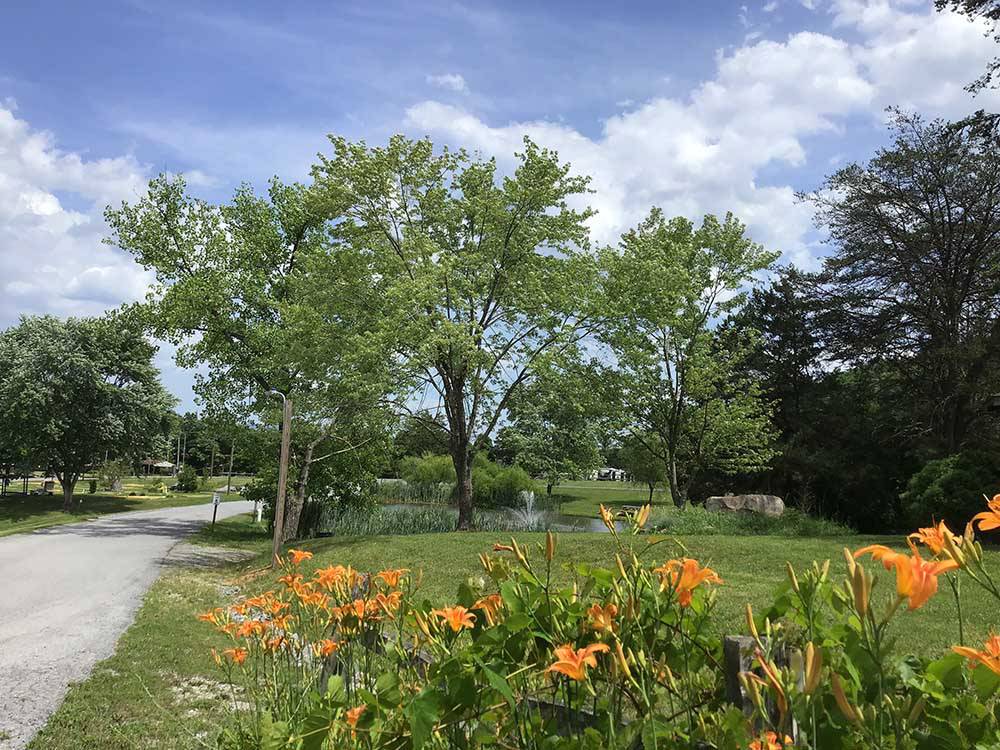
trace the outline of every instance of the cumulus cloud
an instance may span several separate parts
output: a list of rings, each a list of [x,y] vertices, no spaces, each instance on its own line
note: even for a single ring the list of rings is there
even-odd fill
[[[19,315],[47,312],[63,315],[89,315],[143,297],[151,279],[126,256],[102,243],[104,225],[101,214],[106,204],[133,198],[141,192],[146,180],[146,169],[130,156],[90,159],[59,149],[52,134],[32,128],[27,121],[17,118],[9,105],[0,107],[0,292],[0,326],[12,323]]]
[[[596,193],[587,199],[599,212],[590,225],[596,242],[614,242],[624,229],[638,222],[654,203],[668,212],[697,219],[703,214],[732,210],[749,225],[751,235],[769,247],[784,251],[786,260],[809,266],[817,264],[817,236],[811,228],[811,210],[795,200],[795,189],[813,185],[767,184],[772,167],[798,167],[808,164],[810,139],[821,134],[842,135],[848,125],[881,120],[885,106],[896,104],[943,116],[956,116],[993,102],[973,101],[962,87],[980,71],[996,50],[977,25],[950,14],[938,14],[909,0],[893,3],[882,0],[836,0],[826,5],[802,3],[826,11],[833,24],[830,33],[799,32],[781,41],[760,40],[717,55],[715,74],[684,98],[655,98],[628,112],[605,118],[599,135],[591,137],[566,124],[545,120],[493,124],[460,107],[429,100],[415,105],[407,111],[407,127],[506,158],[518,149],[523,135],[554,149],[579,172],[591,175]],[[835,163],[824,157],[820,167]]]
[[[468,91],[466,81],[462,75],[455,73],[447,73],[438,75],[427,75],[426,80],[428,84],[453,91],[462,93]]]

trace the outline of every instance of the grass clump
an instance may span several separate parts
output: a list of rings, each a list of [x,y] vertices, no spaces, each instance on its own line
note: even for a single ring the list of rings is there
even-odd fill
[[[775,517],[753,512],[723,512],[709,511],[699,506],[688,506],[682,509],[653,506],[649,526],[654,532],[681,535],[731,535],[736,536],[763,535],[816,538],[846,536],[855,533],[850,527],[832,520],[808,515],[796,509],[788,509],[780,516]]]

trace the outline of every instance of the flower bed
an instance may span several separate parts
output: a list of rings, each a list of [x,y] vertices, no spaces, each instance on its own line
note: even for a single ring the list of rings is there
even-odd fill
[[[1000,601],[1000,590],[987,570],[971,523],[960,537],[941,524],[913,533],[906,553],[875,545],[845,553],[846,578],[835,581],[828,562],[798,571],[788,568],[788,584],[767,611],[756,617],[747,606],[747,637],[735,663],[712,627],[714,605],[725,576],[687,555],[677,542],[658,541],[640,533],[649,516],[648,507],[626,516],[627,530],[619,531],[610,512],[601,510],[618,550],[614,570],[576,564],[573,586],[553,586],[552,573],[558,562],[557,538],[551,533],[537,550],[510,541],[482,554],[483,578],[460,583],[453,605],[436,608],[420,598],[420,574],[398,568],[367,574],[345,566],[314,567],[309,551],[289,550],[277,588],[200,616],[232,638],[231,647],[214,656],[239,699],[232,724],[223,728],[220,744],[227,748],[679,748],[985,748],[999,746],[997,690],[1000,685],[1000,637],[980,646],[964,643],[961,608],[956,610],[956,648],[933,662],[899,655],[893,649],[893,629],[906,627],[906,614],[937,594],[942,576],[956,599],[963,578]],[[1000,495],[974,520],[984,532],[1000,526]]]

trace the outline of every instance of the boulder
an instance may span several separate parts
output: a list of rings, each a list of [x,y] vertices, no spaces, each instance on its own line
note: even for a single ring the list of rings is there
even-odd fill
[[[784,512],[785,506],[782,498],[773,495],[753,494],[745,495],[710,496],[705,502],[705,510],[721,512],[749,512],[760,513],[770,516],[780,516]]]

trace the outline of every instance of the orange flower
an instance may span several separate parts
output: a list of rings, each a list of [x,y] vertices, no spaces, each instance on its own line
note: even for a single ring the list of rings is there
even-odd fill
[[[328,591],[330,591],[342,582],[346,575],[347,569],[341,565],[337,565],[315,570],[314,579],[315,583]]]
[[[950,537],[960,544],[961,538],[956,539],[943,520],[933,527],[920,528],[915,532],[909,535],[907,539],[920,543],[928,547],[934,555],[939,555],[946,548],[946,539]]]
[[[377,608],[381,610],[392,619],[395,613],[398,609],[401,601],[402,592],[395,590],[388,594],[378,593],[374,599]]]
[[[357,733],[355,729],[360,718],[366,709],[366,705],[361,705],[354,708],[347,710],[345,716],[347,724],[352,728],[352,738],[356,737]]]
[[[293,549],[289,549],[288,553],[293,565],[299,565],[300,563],[313,557],[313,553],[306,551]]]
[[[266,632],[268,625],[264,620],[248,619],[239,624],[236,633],[238,637],[245,638],[253,636],[261,636]]]
[[[749,750],[782,750],[787,747],[792,745],[793,741],[791,737],[787,736],[779,740],[779,736],[774,731],[767,731],[763,737],[752,742],[749,746]]]
[[[311,644],[311,647],[315,655],[325,657],[333,653],[339,649],[339,643],[330,639],[323,639]]]
[[[601,605],[596,603],[587,610],[589,618],[589,626],[595,631],[601,633],[614,633],[617,629],[617,625],[614,620],[618,613],[618,608],[615,604]]]
[[[981,651],[966,647],[959,646],[953,647],[953,651],[969,659],[974,662],[977,662],[985,666],[993,672],[1000,675],[1000,635],[992,634],[985,643],[985,650]]]
[[[719,584],[724,583],[716,572],[707,567],[702,568],[696,560],[688,558],[680,560],[669,560],[661,567],[655,568],[653,572],[659,574],[661,581],[660,591],[664,591],[668,588],[677,592],[680,605],[685,608],[691,604],[693,590],[703,583],[708,584]]]
[[[978,521],[980,531],[986,531],[1000,528],[1000,494],[996,494],[992,499],[987,501],[989,510],[980,513],[974,516],[972,520],[973,524]]]
[[[586,667],[597,667],[596,653],[610,651],[609,645],[602,643],[595,643],[580,649],[574,649],[571,643],[555,648],[556,661],[546,669],[546,673],[558,672],[576,681],[583,681],[586,677]]]
[[[883,566],[886,570],[893,570],[897,558],[906,558],[906,554],[897,552],[883,545],[876,544],[864,547],[853,553],[853,557],[856,559],[865,554],[871,554],[874,559],[881,562]]]
[[[234,663],[241,666],[245,661],[249,653],[246,648],[230,648],[223,651],[223,655],[229,659]]]
[[[196,615],[198,620],[214,624],[216,624],[217,610],[200,614]]]
[[[301,574],[296,573],[294,574],[288,574],[279,578],[278,581],[286,586],[287,588],[295,590],[300,586],[303,579]]]
[[[407,569],[402,569],[389,569],[379,572],[376,577],[385,582],[387,586],[394,588],[398,587],[401,577],[410,571]]]
[[[487,623],[492,626],[498,621],[498,615],[503,602],[502,597],[498,594],[491,594],[477,600],[471,609],[482,610],[486,617]]]
[[[457,605],[456,606],[433,610],[432,613],[436,615],[446,622],[453,632],[457,633],[464,628],[473,628],[476,616],[463,606]]]
[[[913,549],[912,556],[896,555],[894,559],[897,579],[897,592],[900,598],[909,598],[909,610],[919,609],[937,591],[938,585],[937,575],[956,569],[960,566],[954,560],[934,561],[924,561],[920,556],[917,550]]]
[[[514,546],[500,543],[495,543],[493,546],[493,551],[496,552],[507,551],[514,552]]]

